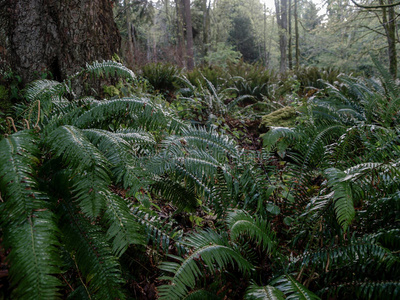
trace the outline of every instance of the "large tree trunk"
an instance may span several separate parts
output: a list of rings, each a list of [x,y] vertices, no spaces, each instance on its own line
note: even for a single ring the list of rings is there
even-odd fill
[[[5,0],[10,11],[8,23],[10,24],[7,32],[9,43],[10,64],[22,77],[25,82],[32,80],[37,72],[51,71],[55,79],[61,80],[79,70],[87,62],[91,62],[95,60],[110,59],[113,54],[119,51],[120,45],[120,36],[113,18],[112,5],[109,0],[65,0],[61,1],[53,0]]]
[[[276,14],[277,21],[279,34],[280,58],[280,73],[282,73],[286,72],[287,66],[287,31],[288,27],[287,20],[287,0],[275,0]]]

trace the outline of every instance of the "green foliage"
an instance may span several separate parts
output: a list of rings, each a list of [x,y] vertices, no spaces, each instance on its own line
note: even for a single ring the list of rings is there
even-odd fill
[[[262,64],[258,63],[250,64],[241,61],[238,63],[230,63],[227,69],[230,76],[229,84],[237,88],[239,95],[251,95],[255,97],[260,100],[264,97],[271,98],[270,91],[270,85],[276,81],[276,75],[273,71],[266,68]]]
[[[325,86],[325,82],[332,84],[337,81],[339,76],[341,72],[337,69],[333,68],[320,69],[316,67],[306,67],[298,69],[294,72],[297,78],[300,83],[300,93],[304,94],[313,89],[323,89]]]
[[[261,287],[254,284],[248,288],[248,289],[246,293],[246,298],[244,299],[253,299],[274,300],[281,300],[285,299],[284,294],[278,289],[272,286],[263,286]]]
[[[286,296],[286,299],[292,299],[311,300],[315,299],[316,300],[320,299],[320,298],[310,291],[304,286],[293,278],[293,277],[289,275],[286,275],[281,277],[276,280],[277,288],[283,292]]]
[[[174,274],[173,277],[162,277],[171,280],[171,285],[165,285],[159,288],[161,299],[182,299],[187,293],[189,288],[194,288],[197,280],[202,274],[200,269],[196,260],[200,258],[212,273],[221,268],[225,268],[229,264],[235,264],[240,271],[247,272],[253,267],[236,251],[229,244],[225,238],[211,231],[204,231],[190,237],[186,240],[185,244],[190,247],[195,247],[196,251],[184,259],[179,259],[182,263],[166,262],[159,267],[163,270]]]
[[[175,66],[170,64],[155,63],[153,64],[149,64],[145,65],[142,69],[142,75],[153,87],[157,91],[161,93],[165,96],[171,96],[177,88],[177,78],[180,74],[181,70]]]
[[[206,62],[212,66],[220,66],[224,68],[228,66],[229,63],[235,63],[239,62],[239,61],[242,56],[242,55],[239,51],[235,51],[232,46],[229,46],[224,43],[219,42],[221,43],[217,43],[216,49],[210,53],[204,58]]]
[[[59,299],[61,284],[56,275],[65,272],[65,268],[60,269],[62,250],[74,263],[65,266],[80,277],[79,281],[70,283],[76,286],[76,294],[82,294],[89,298],[125,298],[121,288],[123,281],[118,259],[131,245],[144,243],[144,235],[139,224],[131,214],[128,203],[110,190],[112,183],[121,183],[130,188],[129,182],[134,176],[129,165],[124,162],[124,156],[128,158],[128,162],[133,160],[133,152],[130,142],[141,144],[152,143],[151,135],[137,131],[113,132],[97,129],[87,130],[94,120],[88,118],[99,115],[91,114],[90,105],[96,106],[98,103],[92,99],[67,101],[62,97],[66,94],[74,95],[67,85],[69,79],[63,83],[47,80],[40,80],[33,83],[27,88],[27,96],[28,104],[20,106],[23,116],[29,118],[24,123],[36,128],[22,130],[3,138],[0,142],[1,153],[0,182],[1,194],[4,201],[1,206],[2,213],[1,224],[5,246],[12,248],[9,257],[11,264],[10,274],[15,296],[19,298],[36,299]],[[133,78],[133,73],[121,65],[112,62],[90,64],[78,75],[90,73],[94,76],[109,76],[120,74]],[[76,120],[82,129],[72,125]],[[82,105],[86,105],[85,110],[81,109]]]
[[[400,155],[399,141],[398,84],[382,69],[380,79],[364,79],[332,74],[332,81],[323,83],[310,99],[306,93],[300,107],[288,106],[268,116],[270,129],[264,136],[264,149],[242,149],[233,137],[222,133],[218,128],[226,130],[225,123],[248,117],[255,97],[266,98],[263,92],[250,98],[239,90],[242,83],[272,92],[277,86],[262,67],[242,65],[236,70],[249,77],[223,76],[213,69],[181,78],[179,82],[185,85],[172,105],[155,96],[135,94],[133,74],[123,66],[112,62],[94,63],[62,83],[44,79],[31,83],[26,90],[26,102],[17,106],[16,132],[0,139],[0,157],[1,227],[4,246],[9,249],[10,279],[13,298],[52,299],[64,297],[84,299],[121,299],[136,297],[142,283],[160,277],[162,281],[157,290],[161,299],[321,299],[332,297],[343,299],[362,299],[397,298],[400,284],[399,227],[400,203],[398,163]],[[101,100],[90,97],[77,98],[71,81],[88,74],[92,77],[122,75],[127,89],[119,99]],[[290,88],[283,98],[290,100],[302,92],[303,79],[292,77],[287,83]],[[284,127],[277,127],[279,120],[271,117],[282,114],[296,117],[296,122]],[[310,69],[310,83],[321,83]],[[264,71],[265,78],[257,80],[255,70]],[[190,119],[194,125],[181,120],[176,115]]]
[[[271,253],[275,247],[274,243],[275,237],[271,233],[265,220],[257,219],[254,222],[253,218],[244,211],[238,211],[229,214],[227,221],[230,231],[231,239],[235,240],[245,235],[254,240],[261,246],[264,251],[266,249],[268,253]]]
[[[173,277],[168,276],[164,276],[163,279],[170,280],[171,284],[159,287],[160,293],[162,299],[183,299],[189,293],[189,289],[193,289],[199,284],[196,284],[201,275],[201,267],[198,262],[200,257],[203,266],[214,275],[222,269],[226,269],[228,265],[233,265],[245,275],[254,270],[252,265],[248,260],[248,255],[247,250],[250,250],[242,238],[242,234],[245,234],[259,246],[268,253],[272,252],[275,245],[275,238],[268,228],[267,222],[259,218],[254,219],[243,211],[231,212],[226,221],[230,234],[229,238],[223,233],[219,234],[210,230],[192,234],[185,239],[184,244],[194,250],[184,259],[174,256],[170,256],[181,263],[169,262],[165,262],[159,267],[166,272],[173,273]],[[234,243],[236,239],[244,248]],[[239,251],[243,249],[243,254]]]
[[[31,299],[54,299],[58,294],[57,289],[61,284],[54,275],[59,274],[60,257],[57,253],[57,228],[54,214],[49,210],[50,202],[46,194],[39,191],[39,185],[35,176],[39,162],[38,155],[39,151],[37,136],[31,131],[22,131],[0,141],[0,159],[1,163],[0,172],[0,182],[1,194],[7,201],[1,205],[1,226],[3,230],[5,245],[12,248],[9,258],[13,263],[10,270],[10,275],[13,285],[17,287],[14,292],[15,297]]]

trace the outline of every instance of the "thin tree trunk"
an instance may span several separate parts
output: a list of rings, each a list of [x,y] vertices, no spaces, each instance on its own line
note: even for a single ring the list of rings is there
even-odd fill
[[[395,33],[396,28],[395,27],[395,16],[393,7],[382,7],[382,14],[383,14],[382,18],[384,29],[385,29],[388,46],[389,69],[391,74],[395,79],[397,76],[397,65]],[[383,0],[379,0],[380,5],[384,5]],[[388,0],[388,4],[393,4],[393,0]]]
[[[127,52],[126,57],[127,63],[129,67],[133,67],[134,63],[134,50],[132,34],[132,33],[131,10],[127,8],[129,7],[129,2],[128,0],[124,0],[124,5],[126,22],[126,26],[128,37],[126,42],[127,44]]]
[[[386,24],[387,24],[387,32],[388,48],[389,64],[389,68],[390,72],[393,77],[393,78],[397,78],[397,67],[396,34],[396,22],[394,8],[392,5],[392,7],[388,7],[388,19]],[[388,4],[393,4],[393,0],[388,0]]]
[[[271,48],[272,46],[272,42],[273,38],[272,40],[274,30],[275,22],[272,22],[272,27],[270,32],[268,45],[267,58],[267,62],[266,67],[270,66],[269,65],[270,59]]]
[[[181,0],[175,0],[176,7],[177,23],[177,31],[178,29],[177,35],[178,45],[177,43],[178,64],[181,68],[182,67],[186,65],[185,60],[186,53],[185,49],[184,40],[184,31],[183,10],[183,6]]]
[[[292,52],[292,33],[291,28],[292,30],[291,15],[291,7],[292,5],[291,0],[289,0],[288,13],[288,57],[289,69],[291,70],[293,69]]]
[[[278,28],[279,35],[280,57],[280,73],[285,73],[287,68],[287,0],[275,0],[276,13]]]
[[[187,66],[188,70],[193,70],[194,68],[194,62],[193,41],[193,35],[192,26],[191,15],[190,0],[184,0],[185,16],[186,37],[187,47],[187,58],[186,56]]]
[[[207,4],[208,0],[204,0],[202,1],[203,19],[203,55],[205,58],[208,54],[209,48],[209,41],[210,13],[210,7],[211,3]]]
[[[299,59],[300,54],[299,45],[299,38],[298,19],[298,9],[297,11],[298,5],[298,0],[294,0],[294,9],[295,27],[295,49],[296,65],[296,69],[300,68],[299,67],[300,62]]]
[[[268,58],[267,49],[266,32],[267,27],[266,14],[266,4],[264,3],[264,20],[263,26],[264,26],[263,30],[264,36],[264,65],[267,66],[268,62],[267,63]]]

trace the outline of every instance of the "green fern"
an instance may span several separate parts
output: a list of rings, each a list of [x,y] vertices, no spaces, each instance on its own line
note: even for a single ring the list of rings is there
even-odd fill
[[[152,241],[153,245],[159,246],[162,250],[164,252],[168,254],[169,247],[174,243],[179,253],[185,253],[188,249],[182,243],[182,232],[173,227],[173,225],[168,222],[164,221],[157,216],[143,211],[138,208],[134,208],[131,212],[134,219],[145,227],[146,234],[148,240]]]
[[[60,259],[57,252],[58,241],[56,235],[58,229],[55,222],[55,216],[49,209],[50,205],[48,196],[39,190],[39,185],[35,176],[39,163],[38,155],[39,151],[37,138],[32,131],[20,131],[0,141],[0,191],[5,202],[1,206],[1,225],[3,229],[5,244],[12,249],[7,259],[13,262],[10,269],[10,275],[13,285],[17,287],[14,292],[16,297],[30,299],[55,299],[58,295],[58,290],[61,284],[55,275],[60,273]]]
[[[85,68],[78,74],[85,73],[89,74],[96,78],[105,76],[106,77],[120,77],[134,80],[133,79],[136,77],[132,70],[131,70],[120,63],[114,61],[108,60],[110,61],[106,61],[98,62],[96,61],[91,64],[87,63]]]
[[[171,284],[159,287],[160,299],[182,299],[188,293],[189,289],[193,289],[196,285],[196,281],[202,274],[201,270],[198,265],[197,260],[200,258],[212,273],[219,269],[225,268],[229,264],[235,264],[243,272],[249,272],[252,268],[251,264],[243,258],[241,254],[231,247],[224,238],[212,231],[204,231],[187,238],[185,244],[190,247],[195,247],[196,249],[193,253],[184,259],[176,257],[181,263],[167,262],[162,263],[160,267],[163,271],[173,273],[173,277],[167,276],[161,278],[171,280]]]
[[[285,297],[282,291],[281,291],[275,287],[271,286],[259,286],[255,284],[253,284],[247,289],[245,299],[252,300],[258,299],[267,300],[283,300],[286,298]]]
[[[349,182],[342,180],[346,177],[346,173],[345,173],[333,168],[330,168],[325,171],[326,176],[329,178],[329,185],[334,191],[333,195],[333,199],[338,222],[342,227],[345,232],[355,216],[355,212],[353,200],[353,194],[351,186]]]
[[[51,148],[55,155],[61,157],[64,163],[75,170],[75,176],[72,178],[73,182],[73,190],[76,198],[80,205],[83,212],[91,217],[97,217],[106,206],[107,200],[107,195],[108,187],[111,183],[109,166],[110,168],[110,163],[103,155],[84,135],[78,128],[69,125],[60,127],[51,133],[48,138]]]
[[[319,297],[312,292],[307,289],[307,288],[297,281],[290,275],[285,275],[275,280],[276,288],[283,292],[286,296],[286,299],[307,300],[320,299]]]
[[[221,300],[221,297],[219,297],[213,293],[212,293],[208,291],[204,290],[200,289],[202,290],[197,290],[190,293],[182,299],[185,300]]]
[[[60,227],[63,233],[63,239],[70,255],[75,262],[78,274],[82,273],[83,277],[81,283],[89,294],[89,298],[94,297],[94,299],[126,299],[121,289],[122,279],[119,265],[116,257],[112,255],[112,250],[105,235],[100,227],[91,223],[77,212],[70,204],[66,203],[60,207],[62,217]]]
[[[58,230],[55,220],[55,215],[46,208],[41,211],[34,211],[23,223],[18,226],[8,226],[5,228],[4,237],[7,246],[11,247],[11,251],[7,258],[12,262],[10,269],[10,277],[11,281],[16,288],[14,291],[13,297],[20,299],[56,299],[60,297],[59,290],[61,286],[61,281],[55,276],[61,273],[60,267],[61,263],[57,247],[59,243],[56,237]]]
[[[1,193],[5,200],[2,222],[8,223],[25,221],[28,216],[36,209],[42,209],[46,207],[46,203],[42,200],[48,198],[38,191],[38,183],[35,177],[36,169],[40,162],[38,156],[39,152],[38,139],[32,130],[29,131],[25,130],[6,137],[0,141],[0,183]]]
[[[228,226],[230,230],[230,235],[233,241],[237,239],[245,234],[251,239],[255,240],[263,249],[263,250],[267,249],[267,253],[272,253],[275,249],[276,243],[274,235],[270,230],[267,222],[263,220],[258,218],[255,220],[247,213],[244,211],[236,211],[229,214],[227,220]]]
[[[109,227],[107,234],[108,239],[113,241],[112,245],[114,254],[119,258],[129,245],[136,244],[143,245],[145,242],[142,228],[132,215],[126,202],[120,197],[110,193],[107,198],[107,208],[105,212],[105,217],[107,220]]]

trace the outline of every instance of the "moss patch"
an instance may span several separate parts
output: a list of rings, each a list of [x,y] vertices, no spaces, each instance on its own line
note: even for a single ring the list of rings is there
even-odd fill
[[[295,125],[296,117],[296,109],[290,106],[288,106],[277,110],[269,114],[262,117],[262,120],[260,126],[261,128],[266,127],[274,126],[277,127],[292,127]]]
[[[104,86],[103,89],[104,93],[109,97],[120,96],[120,90],[116,87],[112,85],[108,86]]]

